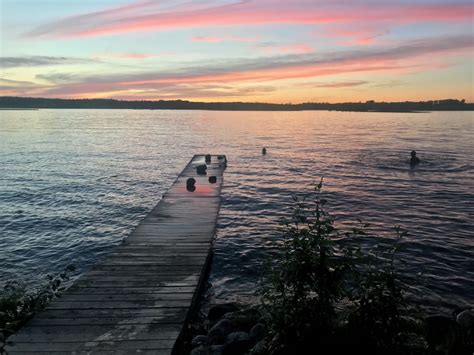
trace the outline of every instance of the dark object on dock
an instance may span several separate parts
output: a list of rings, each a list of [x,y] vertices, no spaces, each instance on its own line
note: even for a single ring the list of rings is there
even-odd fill
[[[196,190],[195,184],[196,182],[197,181],[193,178],[188,178],[186,182],[186,186],[188,191],[192,192]]]
[[[204,165],[198,165],[196,166],[197,174],[201,175],[205,175],[206,174],[207,166],[203,164]]]
[[[224,168],[224,170],[227,166],[227,160],[226,156],[222,155],[220,155],[218,156],[219,166]]]
[[[208,180],[210,183],[216,183],[217,181],[217,180],[216,176],[210,176]]]
[[[211,155],[209,154],[208,153],[205,157],[205,162],[207,163],[211,163]]]
[[[218,154],[217,159],[219,162],[219,166],[223,166],[224,168],[224,170],[227,166],[227,157],[224,155],[219,155]]]
[[[413,150],[411,153],[410,165],[412,166],[416,165],[420,163],[420,159],[416,156],[416,151]]]
[[[36,354],[106,353],[110,354],[135,352],[164,355],[183,353],[176,350],[187,316],[194,311],[199,293],[206,281],[205,273],[208,269],[210,258],[210,250],[215,231],[216,221],[221,201],[220,194],[224,169],[213,163],[212,174],[218,177],[218,183],[208,186],[198,193],[190,194],[182,187],[190,178],[196,180],[195,166],[204,160],[203,154],[194,157],[156,206],[121,244],[115,247],[90,270],[85,273],[43,312],[39,313],[15,334],[8,337],[5,352],[9,354],[25,353]]]
[[[266,155],[267,154],[267,150],[264,146],[264,148],[262,148],[262,155]]]

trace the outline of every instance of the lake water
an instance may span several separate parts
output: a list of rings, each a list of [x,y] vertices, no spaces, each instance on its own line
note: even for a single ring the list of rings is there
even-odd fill
[[[272,242],[280,237],[276,228],[281,217],[288,216],[294,193],[310,192],[310,184],[324,176],[324,193],[328,201],[327,210],[338,217],[342,226],[357,218],[370,223],[382,239],[394,237],[393,226],[399,225],[411,233],[402,242],[400,256],[407,260],[402,270],[410,277],[422,272],[421,277],[412,283],[411,293],[429,307],[447,310],[473,303],[474,287],[474,177],[474,117],[470,112],[403,113],[279,112],[136,111],[129,110],[40,110],[36,111],[0,111],[0,282],[16,276],[34,284],[42,274],[58,272],[72,262],[81,273],[89,268],[123,239],[155,205],[193,155],[201,153],[226,154],[230,162],[225,177],[210,282],[212,286],[209,293],[215,300],[248,300],[255,296],[261,262],[269,253]],[[409,154],[414,148],[423,162],[413,170],[408,166]],[[263,146],[269,151],[265,157],[260,154]]]

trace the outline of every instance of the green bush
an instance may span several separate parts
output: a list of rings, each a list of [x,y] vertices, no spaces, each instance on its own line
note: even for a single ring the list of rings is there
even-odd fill
[[[272,354],[283,354],[296,353],[310,344],[330,344],[334,346],[342,344],[363,343],[365,348],[396,350],[402,347],[403,333],[409,329],[403,321],[409,312],[403,296],[404,290],[394,267],[397,243],[380,253],[362,246],[361,242],[366,236],[365,228],[369,225],[363,225],[352,228],[350,232],[342,233],[334,227],[334,219],[323,209],[327,201],[321,197],[322,179],[313,192],[301,198],[295,198],[295,205],[291,220],[283,223],[283,242],[278,245],[279,256],[267,262],[267,271],[263,286],[262,303],[267,315],[269,330],[267,340],[268,351]],[[397,241],[407,234],[397,229]]]

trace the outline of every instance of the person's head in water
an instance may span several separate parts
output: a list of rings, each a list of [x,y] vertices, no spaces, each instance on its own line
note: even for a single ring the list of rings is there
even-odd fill
[[[419,163],[420,163],[420,159],[416,156],[416,151],[413,150],[411,153],[411,157],[410,162],[411,165],[415,165]]]

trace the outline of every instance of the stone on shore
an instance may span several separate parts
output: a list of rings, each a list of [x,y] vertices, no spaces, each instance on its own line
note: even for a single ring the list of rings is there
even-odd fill
[[[211,321],[216,321],[220,319],[227,313],[234,312],[238,310],[239,309],[235,304],[231,303],[227,303],[223,304],[219,304],[211,307],[208,313],[208,319]]]
[[[227,319],[222,319],[211,328],[208,333],[208,336],[210,344],[217,345],[224,344],[227,335],[232,332],[232,326],[231,322]]]
[[[256,325],[251,328],[250,333],[250,338],[255,342],[257,342],[261,340],[265,337],[265,333],[266,329],[265,325],[261,323],[257,323]]]
[[[209,343],[209,338],[205,335],[198,335],[194,337],[191,342],[191,347],[194,348],[203,345],[208,345]]]
[[[252,342],[248,333],[240,331],[228,334],[225,340],[224,355],[239,355],[244,353],[250,349]]]
[[[444,349],[442,350],[450,349],[458,342],[460,333],[460,325],[456,323],[453,319],[442,315],[432,315],[434,316],[429,316],[425,319],[426,327],[426,334],[425,338],[429,345],[431,347],[435,349]]]
[[[211,346],[211,355],[223,355],[224,353],[225,346],[223,345],[213,345],[215,346]]]
[[[232,326],[235,330],[248,332],[257,323],[261,316],[261,314],[255,309],[250,308],[244,310],[228,313],[224,315],[224,319],[230,320]]]
[[[474,328],[474,310],[470,309],[466,309],[459,313],[456,317],[456,322],[462,326],[464,328],[470,329]]]
[[[190,353],[190,355],[211,355],[211,352],[210,347],[206,346],[201,346],[194,348]]]
[[[261,355],[265,354],[266,350],[266,343],[263,339],[262,341],[259,341],[251,350],[250,354],[253,355]]]

